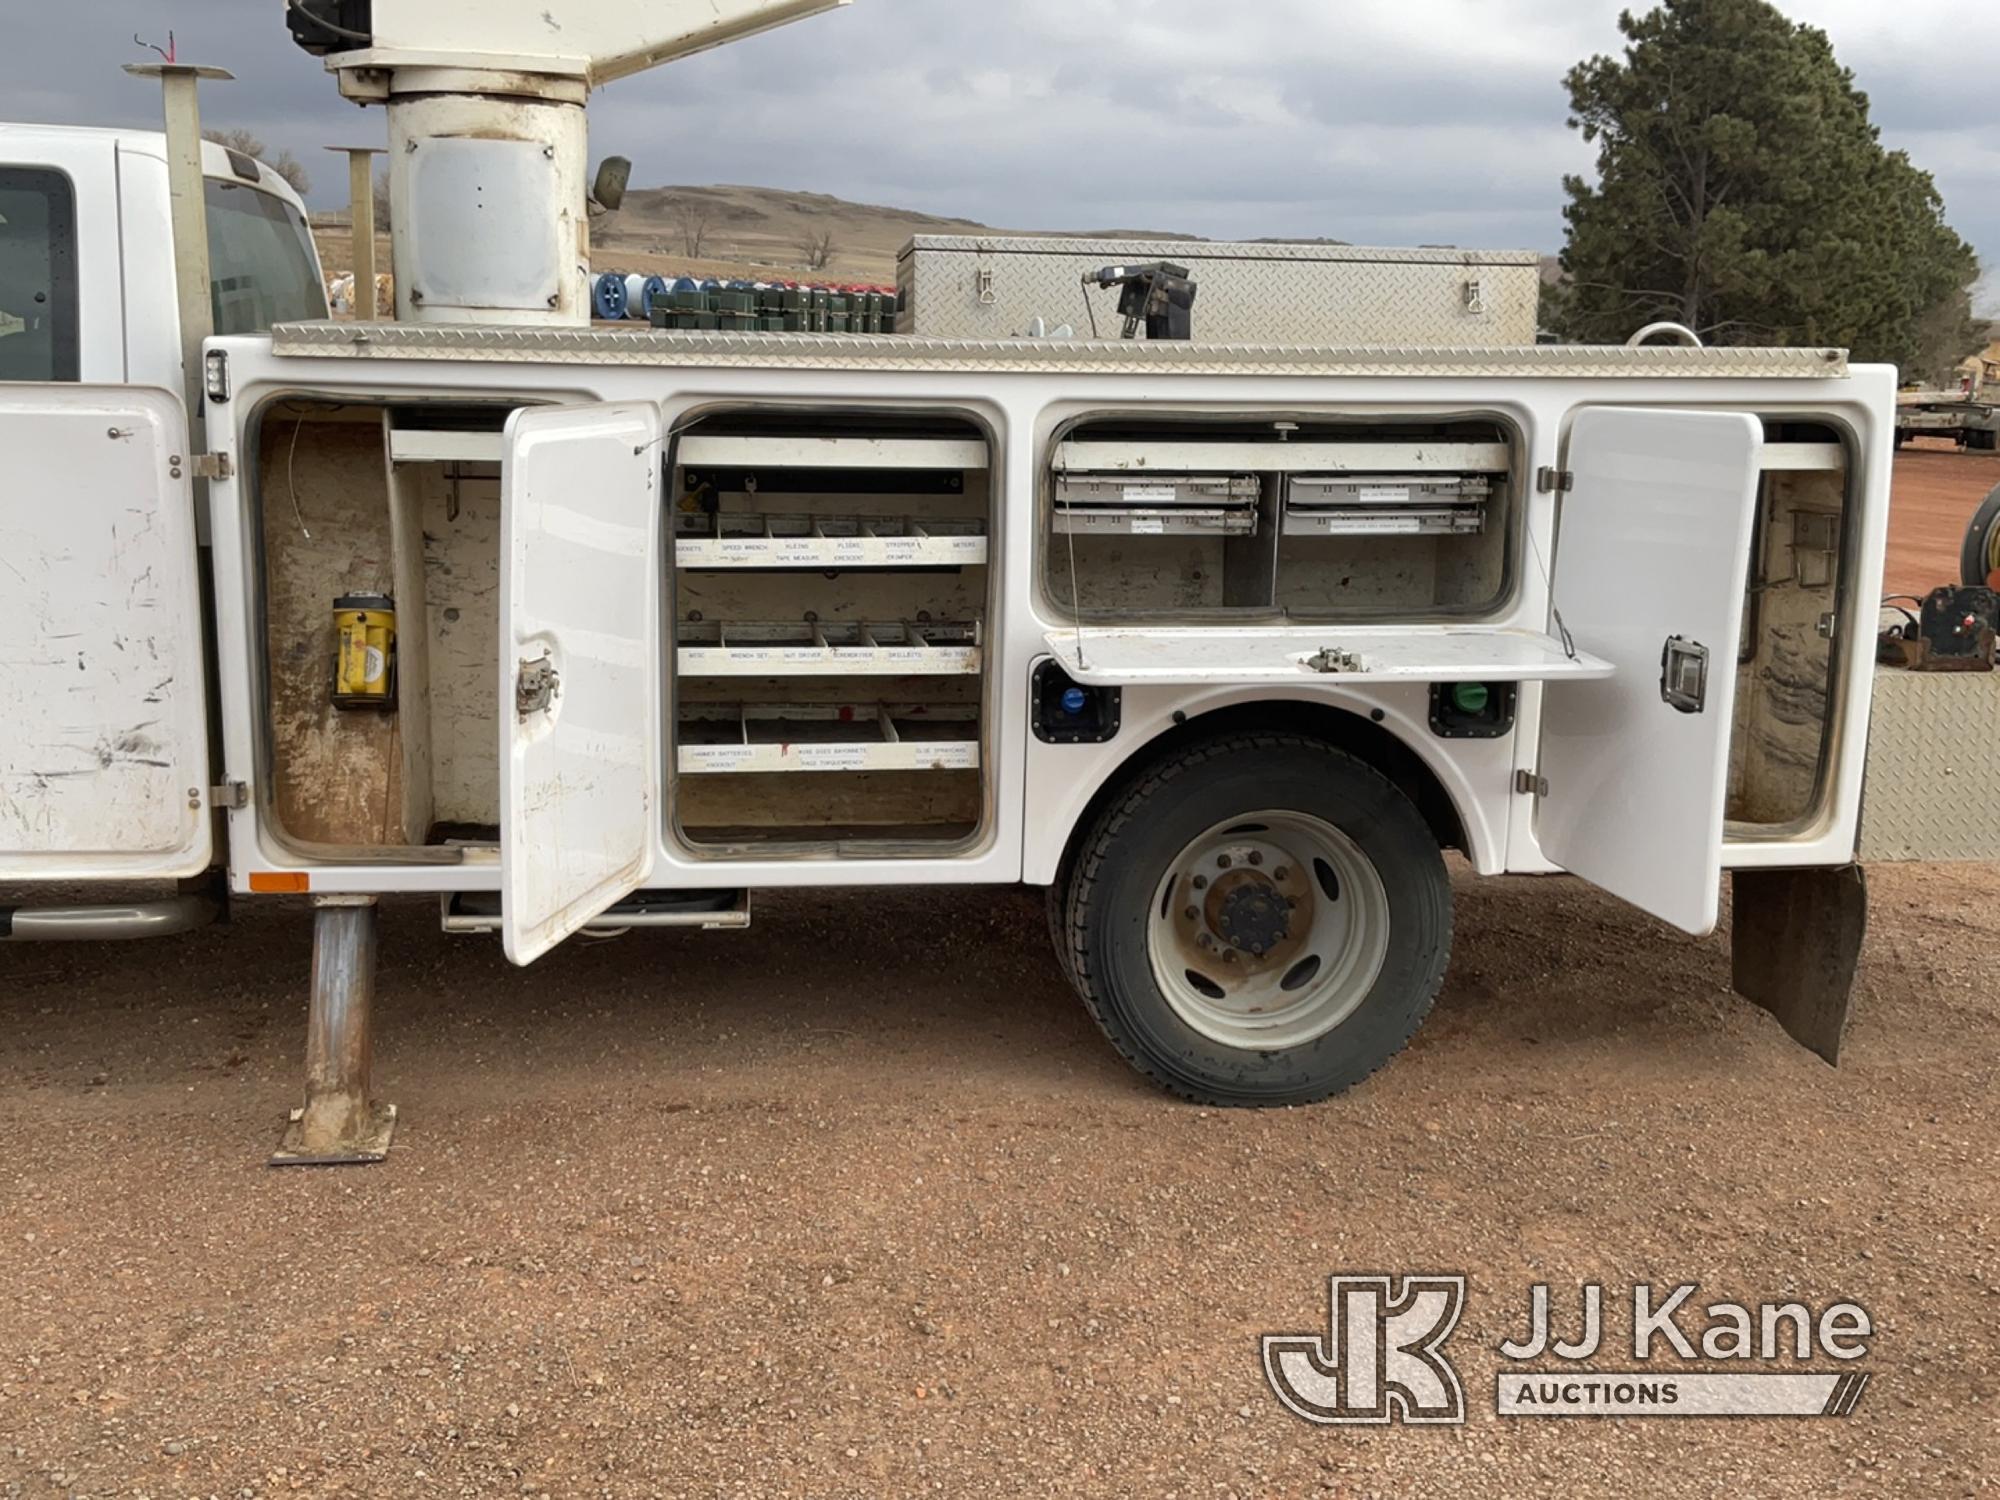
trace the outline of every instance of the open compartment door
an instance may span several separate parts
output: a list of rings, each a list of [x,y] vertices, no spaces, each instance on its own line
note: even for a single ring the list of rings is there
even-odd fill
[[[0,632],[0,880],[23,882],[194,877],[209,868],[213,843],[200,576],[181,399],[165,390],[124,386],[0,383]]]
[[[1573,477],[1557,529],[1553,600],[1578,649],[1614,664],[1606,680],[1551,682],[1544,691],[1537,832],[1543,853],[1557,865],[1692,934],[1706,934],[1716,925],[1737,659],[1759,476],[1762,424],[1749,414],[1593,409],[1580,413],[1570,434],[1568,470]]]
[[[656,666],[660,615],[661,433],[659,410],[646,402],[516,411],[507,427],[501,476],[505,538],[500,565],[500,731],[502,930],[506,954],[517,965],[531,962],[646,882],[658,837],[660,688]]]

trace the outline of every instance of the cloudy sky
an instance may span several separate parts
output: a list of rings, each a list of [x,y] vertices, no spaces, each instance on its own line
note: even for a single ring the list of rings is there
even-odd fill
[[[632,156],[637,184],[729,182],[815,190],[1018,228],[1150,228],[1219,237],[1328,236],[1363,243],[1559,248],[1562,173],[1589,170],[1591,154],[1564,123],[1563,72],[1581,56],[1616,49],[1618,0],[984,0],[858,0],[851,8],[618,83],[593,103],[593,149]],[[382,138],[383,117],[342,103],[316,61],[290,46],[279,0],[88,0],[76,7],[15,0],[0,68],[0,116],[61,122],[153,124],[157,105],[147,86],[121,76],[136,31],[156,40],[175,29],[183,59],[228,66],[240,79],[206,95],[209,123],[241,125],[308,160],[320,205],[340,202],[342,175],[320,145]],[[1886,5],[1877,0],[1789,0],[1788,13],[1824,27],[1869,94],[1886,139],[1936,175],[1955,227],[2000,269],[2000,100],[1975,5]],[[1987,279],[1983,302],[2000,313],[2000,273]]]

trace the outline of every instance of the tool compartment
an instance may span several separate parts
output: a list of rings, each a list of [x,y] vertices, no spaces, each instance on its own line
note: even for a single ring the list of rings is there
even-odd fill
[[[986,621],[990,618],[991,452],[984,430],[960,417],[909,412],[724,412],[699,418],[675,433],[671,452],[673,675],[672,817],[679,838],[705,855],[937,853],[975,841],[989,818]]]
[[[1381,620],[1479,615],[1502,605],[1511,587],[1519,504],[1517,441],[1505,424],[1477,417],[1416,419],[1188,413],[1177,417],[1102,417],[1074,423],[1053,443],[1047,477],[1043,588],[1053,608],[1072,617],[1106,622],[1219,616]]]

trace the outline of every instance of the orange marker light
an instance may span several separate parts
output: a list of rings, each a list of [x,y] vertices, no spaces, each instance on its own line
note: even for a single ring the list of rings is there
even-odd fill
[[[254,893],[304,893],[310,890],[310,876],[304,873],[264,872],[253,872],[249,878],[249,888]]]

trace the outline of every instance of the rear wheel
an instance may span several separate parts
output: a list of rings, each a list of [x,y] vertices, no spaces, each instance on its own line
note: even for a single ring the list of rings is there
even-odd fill
[[[1077,848],[1058,916],[1070,976],[1109,1039],[1139,1069],[1182,1097],[1219,1105],[1278,1105],[1316,1101],[1361,1081],[1402,1048],[1430,1007],[1445,970],[1451,933],[1451,889],[1435,839],[1411,802],[1373,768],[1315,739],[1271,733],[1238,735],[1191,747],[1158,764],[1105,811]]]
[[[2000,486],[1996,486],[1975,512],[1963,544],[1961,561],[1962,583],[1969,586],[2000,586]]]

